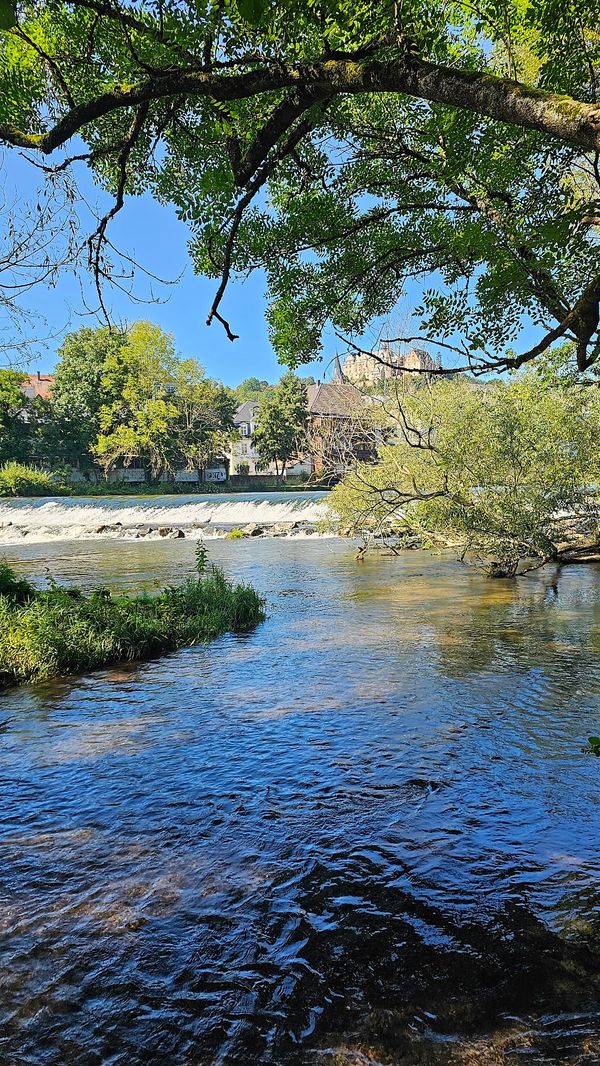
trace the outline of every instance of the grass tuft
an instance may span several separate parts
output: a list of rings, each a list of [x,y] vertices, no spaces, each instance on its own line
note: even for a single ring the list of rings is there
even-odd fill
[[[166,588],[156,595],[114,596],[107,590],[99,589],[87,595],[76,589],[66,589],[53,582],[48,590],[37,591],[27,581],[18,578],[5,563],[0,563],[0,685],[18,681],[39,680],[96,669],[111,663],[152,658],[173,650],[209,640],[225,632],[245,632],[264,619],[264,601],[250,586],[232,584],[217,567],[212,567],[198,579],[190,578],[181,585]]]

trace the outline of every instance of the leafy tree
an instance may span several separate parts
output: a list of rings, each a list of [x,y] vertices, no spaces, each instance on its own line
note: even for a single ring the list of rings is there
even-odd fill
[[[292,166],[280,175],[270,224],[256,213],[245,228],[255,256],[267,269],[272,300],[269,315],[274,343],[282,358],[292,364],[314,357],[328,321],[342,339],[363,332],[372,318],[390,313],[409,278],[419,280],[425,291],[416,314],[421,324],[394,341],[432,345],[447,358],[448,372],[458,367],[477,372],[517,368],[568,337],[574,341],[580,371],[593,364],[600,353],[598,326],[600,279],[596,247],[600,187],[592,162],[566,148],[554,148],[550,165],[545,142],[535,135],[507,128],[498,142],[498,128],[475,117],[406,99],[346,100],[331,117],[330,149],[311,158],[311,179]],[[523,347],[520,337],[526,321],[535,322],[539,338],[533,346]],[[334,154],[333,143],[345,137],[348,126],[354,133],[343,149]]]
[[[226,0],[168,7],[121,0],[44,0],[19,4],[19,19],[5,0],[0,45],[0,137],[8,146],[43,156],[71,150],[116,197],[90,240],[90,263],[99,285],[109,272],[107,229],[127,196],[148,189],[162,201],[171,201],[193,230],[192,251],[196,268],[220,279],[208,320],[219,319],[234,338],[220,308],[230,275],[264,265],[269,277],[272,334],[281,357],[291,362],[313,358],[328,319],[341,333],[359,332],[372,316],[389,312],[409,276],[433,279],[423,301],[421,333],[455,347],[466,365],[517,366],[565,338],[575,341],[580,370],[597,360],[600,290],[594,234],[598,218],[600,107],[597,101],[599,46],[596,1],[479,4],[415,0],[401,6],[392,0]],[[536,321],[541,338],[534,348],[514,353],[523,314]],[[449,292],[439,292],[439,272]]]
[[[535,370],[541,382],[546,386],[557,388],[569,388],[574,385],[597,386],[599,382],[600,364],[597,363],[591,367],[581,372],[578,366],[575,346],[572,341],[566,341],[541,357],[536,363]]]
[[[205,378],[203,370],[194,359],[182,360],[176,353],[172,336],[149,322],[135,322],[128,331],[126,342],[109,353],[105,361],[101,384],[104,392],[110,398],[99,410],[100,433],[92,450],[107,473],[118,461],[127,466],[137,458],[148,463],[153,477],[182,465],[192,467],[204,464],[209,456],[222,445],[224,434],[231,430],[235,401],[224,387]]]
[[[49,409],[38,411],[38,435],[40,452],[59,462],[91,461],[90,450],[95,443],[100,430],[100,409],[111,400],[102,384],[108,357],[116,357],[127,341],[126,330],[112,330],[107,327],[92,328],[83,327],[66,336],[57,354],[58,358]]]
[[[128,466],[133,460],[142,458],[148,461],[152,475],[157,475],[170,467],[171,455],[170,428],[177,418],[177,409],[172,398],[176,356],[172,337],[148,322],[136,322],[129,330],[126,343],[106,358],[102,378],[102,387],[112,399],[101,407],[99,412],[100,432],[93,450],[106,473],[119,461]]]
[[[277,478],[282,478],[289,462],[297,457],[301,443],[302,431],[308,417],[306,383],[291,372],[287,372],[275,387],[272,394],[262,398],[257,417],[253,444],[260,457],[261,465],[266,466],[272,462],[275,466]]]
[[[426,538],[430,543],[454,546],[460,553],[483,559],[491,574],[514,575],[523,559],[537,564],[558,558],[574,514],[583,529],[597,533],[600,522],[600,499],[597,488],[600,466],[597,446],[600,430],[600,405],[596,392],[581,386],[563,390],[541,385],[538,378],[530,373],[508,383],[499,381],[478,387],[464,380],[435,383],[399,396],[395,414],[396,440],[382,447],[377,465],[362,464],[335,489],[331,501],[343,527],[376,534],[391,525]]]
[[[68,490],[56,476],[16,461],[10,461],[0,466],[0,497],[9,496],[52,496],[65,494]]]
[[[226,450],[230,438],[234,432],[233,417],[238,404],[231,391],[221,384],[205,377],[203,368],[193,359],[188,359],[176,364],[172,386],[174,399],[178,414],[172,430],[173,460],[190,468],[204,467],[209,459]]]
[[[22,460],[26,458],[29,451],[30,431],[27,412],[31,405],[23,393],[20,387],[25,376],[17,371],[0,369],[0,463],[9,460]]]
[[[251,400],[258,401],[265,394],[272,393],[274,386],[265,380],[258,379],[257,377],[249,377],[242,382],[233,390],[238,404]]]

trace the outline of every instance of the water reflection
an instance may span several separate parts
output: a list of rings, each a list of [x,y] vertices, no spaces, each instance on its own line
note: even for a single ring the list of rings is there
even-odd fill
[[[183,1064],[433,1063],[600,1062],[599,965],[599,762],[582,754],[585,736],[598,731],[600,676],[597,654],[600,572],[592,567],[563,572],[554,591],[542,573],[517,584],[490,583],[450,562],[417,555],[356,565],[348,546],[334,542],[265,541],[211,544],[212,557],[266,592],[271,616],[255,633],[175,654],[161,661],[9,692],[2,700],[0,746],[1,1011],[0,1062],[61,1064]],[[193,545],[47,545],[47,564],[64,578],[129,586],[172,579],[191,566]],[[41,576],[43,568],[33,548],[18,550],[21,569]]]

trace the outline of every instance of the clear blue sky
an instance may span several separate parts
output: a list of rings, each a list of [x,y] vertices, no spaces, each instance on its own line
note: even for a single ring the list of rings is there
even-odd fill
[[[194,276],[187,253],[188,227],[177,219],[172,207],[158,205],[149,195],[129,198],[122,212],[112,223],[109,237],[117,246],[159,277],[181,280],[170,287],[153,286],[162,303],[138,304],[116,289],[107,289],[107,302],[114,320],[149,319],[174,335],[176,346],[183,355],[196,357],[211,375],[233,386],[249,375],[276,381],[283,371],[269,342],[265,317],[265,278],[257,273],[244,282],[232,281],[221,308],[240,340],[229,342],[219,322],[207,327],[205,322],[217,284],[215,280]],[[55,288],[39,285],[28,295],[26,305],[41,314],[46,322],[34,320],[33,327],[38,337],[30,362],[30,370],[51,371],[61,336],[83,324],[96,324],[86,311],[80,279],[64,274]],[[23,201],[35,200],[41,174],[15,152],[5,152],[2,163],[3,180],[9,190],[16,190]],[[110,202],[93,183],[86,169],[81,165],[77,172],[79,189],[89,202],[106,206]],[[300,369],[299,373],[323,377],[336,346],[333,342],[325,360]],[[149,296],[149,283],[141,275],[134,289],[139,296]],[[90,307],[95,306],[94,294],[83,272],[82,276]]]
[[[265,317],[265,279],[257,272],[245,281],[231,281],[221,309],[240,338],[234,342],[228,341],[221,325],[217,322],[207,328],[205,321],[217,284],[216,280],[195,276],[190,265],[187,248],[189,233],[187,224],[179,222],[172,207],[159,205],[149,195],[128,198],[124,209],[111,224],[110,236],[115,245],[160,278],[181,279],[171,286],[153,286],[160,303],[137,304],[125,293],[108,288],[107,302],[115,322],[147,318],[174,335],[177,348],[184,356],[194,356],[206,367],[208,374],[234,386],[249,375],[276,381],[283,371],[269,342]],[[37,336],[29,362],[29,370],[52,371],[62,335],[84,324],[97,324],[85,307],[95,307],[97,302],[87,273],[78,278],[65,273],[54,288],[38,286],[29,294],[27,306],[40,313],[41,318],[32,323]],[[0,158],[0,178],[9,191],[13,190],[26,202],[35,200],[41,177],[40,172],[14,151],[7,151]],[[325,340],[324,360],[300,368],[299,373],[321,378],[330,377],[332,360],[340,343],[332,332]],[[77,172],[78,187],[84,198],[104,211],[111,202],[92,181],[85,165],[79,165]],[[411,283],[404,304],[409,309],[419,302],[420,286]],[[149,282],[140,275],[134,289],[139,297],[150,296]],[[377,339],[377,322],[363,341],[365,347],[372,347]],[[538,332],[527,327],[521,340],[526,344]],[[82,220],[86,233],[94,229],[83,209]]]

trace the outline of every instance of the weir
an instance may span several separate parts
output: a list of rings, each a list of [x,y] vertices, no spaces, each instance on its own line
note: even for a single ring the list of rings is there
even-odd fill
[[[120,525],[124,530],[143,525],[155,527],[175,527],[189,532],[200,529],[209,535],[214,532],[255,523],[266,526],[282,523],[316,523],[325,517],[327,492],[322,491],[232,494],[178,495],[136,497],[128,496],[31,498],[3,499],[0,503],[0,539],[6,543],[26,535],[36,539],[72,538],[99,535],[102,528]]]

